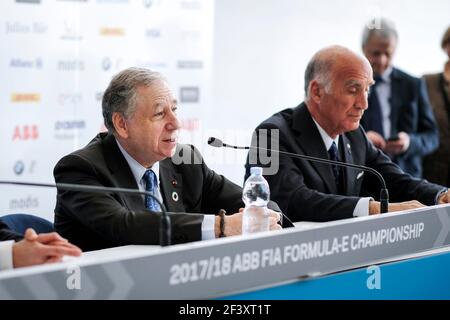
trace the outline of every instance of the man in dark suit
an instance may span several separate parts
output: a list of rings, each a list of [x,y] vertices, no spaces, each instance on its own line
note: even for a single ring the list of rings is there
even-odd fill
[[[172,243],[180,243],[231,235],[241,234],[242,214],[240,208],[244,207],[241,188],[207,167],[198,151],[192,146],[177,144],[178,132],[180,125],[176,114],[177,103],[165,80],[160,74],[141,68],[128,68],[114,77],[104,94],[102,104],[104,120],[109,132],[97,135],[86,147],[62,158],[55,167],[54,174],[56,182],[139,189],[151,192],[163,202],[168,209],[172,227]],[[159,244],[159,226],[161,207],[150,197],[116,194],[92,194],[84,192],[58,191],[55,213],[55,229],[62,235],[85,250],[92,250],[130,244]],[[279,214],[270,209],[270,229],[278,229]],[[223,225],[220,216],[215,216],[221,208],[231,215],[223,217]],[[272,203],[272,209],[280,210]],[[221,224],[224,228],[221,233]]]
[[[30,228],[26,230],[25,235],[23,236],[9,229],[0,219],[0,271],[8,269],[61,261],[64,255],[80,256],[81,252],[77,247],[71,244],[56,233],[40,234],[36,234],[34,230]]]
[[[367,135],[374,145],[382,150],[407,173],[418,178],[422,177],[422,158],[435,150],[439,144],[439,136],[438,129],[428,97],[424,81],[408,74],[392,66],[392,60],[397,46],[398,36],[393,23],[385,19],[376,19],[374,25],[365,27],[363,34],[362,48],[373,69],[375,84],[369,95],[369,107],[360,122],[366,131]]]
[[[252,144],[288,152],[368,166],[378,170],[385,178],[392,200],[401,202],[389,204],[389,212],[421,207],[423,203],[427,205],[449,202],[449,196],[444,187],[413,178],[406,174],[381,151],[374,147],[359,124],[361,118],[367,107],[367,94],[373,82],[371,66],[366,59],[341,46],[333,46],[317,52],[308,64],[305,74],[305,84],[306,100],[294,109],[286,109],[272,116],[257,127]],[[250,167],[257,164],[265,166],[265,176],[270,186],[272,198],[293,221],[313,221],[322,222],[380,213],[379,202],[373,199],[379,196],[380,184],[372,175],[361,171],[297,159],[282,154],[274,153],[269,156],[264,152],[252,149],[247,160],[246,169],[247,177]]]

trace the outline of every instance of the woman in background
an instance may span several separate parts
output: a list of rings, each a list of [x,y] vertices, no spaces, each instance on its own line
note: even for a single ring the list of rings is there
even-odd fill
[[[428,93],[433,110],[440,132],[440,144],[438,149],[433,153],[425,157],[423,161],[424,174],[424,178],[432,182],[446,186],[450,186],[450,26],[446,31],[441,42],[441,47],[446,53],[449,59],[444,66],[444,71],[436,74],[425,75],[424,78],[426,82]]]

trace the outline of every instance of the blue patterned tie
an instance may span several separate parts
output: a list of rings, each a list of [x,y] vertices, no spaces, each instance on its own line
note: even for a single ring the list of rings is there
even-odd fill
[[[334,165],[332,165],[332,168],[335,179],[336,186],[339,194],[340,193],[341,193],[340,173],[340,169],[338,166]],[[335,142],[333,140],[333,142],[329,150],[328,151],[330,159],[331,160],[335,161],[339,161],[338,152],[338,150]]]
[[[145,189],[146,191],[151,193],[152,194],[156,197],[158,197],[158,191],[157,178],[155,173],[150,169],[148,169],[145,173],[143,178],[145,182]],[[151,211],[158,212],[162,211],[158,203],[155,199],[150,196],[146,195],[145,198],[145,207]]]

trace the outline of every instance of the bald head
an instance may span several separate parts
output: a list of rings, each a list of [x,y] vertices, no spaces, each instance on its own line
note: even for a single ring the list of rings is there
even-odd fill
[[[346,47],[336,45],[334,46],[326,47],[317,52],[311,59],[307,66],[305,73],[305,94],[307,101],[310,95],[310,84],[313,79],[323,86],[328,93],[331,88],[332,79],[331,76],[336,72],[339,67],[351,64],[366,65],[370,67],[368,60],[364,57],[355,53]]]
[[[364,112],[367,108],[367,97],[369,88],[373,81],[371,66],[366,58],[353,52],[345,47],[339,46],[331,46],[323,49],[316,53],[309,63],[305,75],[305,80],[307,92],[306,104],[311,115],[318,124],[333,138],[342,133],[355,130],[359,127],[359,122]]]

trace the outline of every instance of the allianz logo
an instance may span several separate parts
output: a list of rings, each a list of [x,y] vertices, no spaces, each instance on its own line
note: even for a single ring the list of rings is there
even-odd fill
[[[57,121],[55,124],[55,130],[65,130],[84,129],[86,126],[86,124],[84,120],[75,120],[73,121]]]
[[[41,69],[43,65],[43,62],[41,58],[31,59],[26,59],[16,58],[12,58],[10,62],[10,67],[17,68],[32,68]]]

